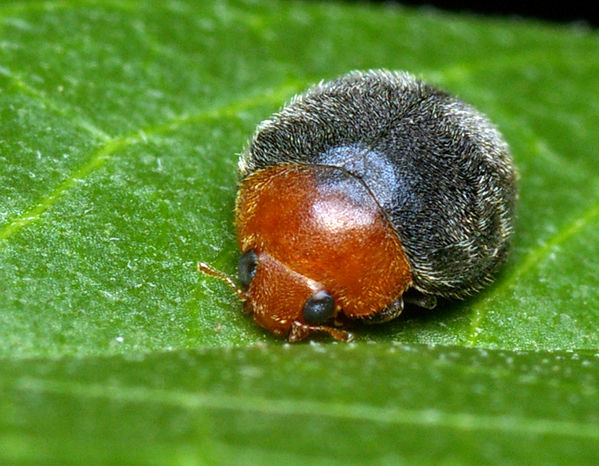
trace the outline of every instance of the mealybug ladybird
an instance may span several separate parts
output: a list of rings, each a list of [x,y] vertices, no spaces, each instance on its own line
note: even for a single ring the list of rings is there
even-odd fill
[[[515,171],[506,141],[484,115],[462,101],[403,72],[374,70],[365,72],[356,71],[329,82],[317,84],[259,126],[239,162],[240,186],[236,202],[236,226],[241,254],[238,287],[231,278],[203,263],[197,265],[202,272],[224,279],[233,287],[257,323],[290,341],[300,340],[315,331],[328,333],[338,340],[349,340],[351,336],[344,327],[353,319],[375,324],[388,321],[400,315],[405,300],[432,309],[437,297],[461,299],[482,289],[505,260],[512,231],[514,203],[516,198]]]

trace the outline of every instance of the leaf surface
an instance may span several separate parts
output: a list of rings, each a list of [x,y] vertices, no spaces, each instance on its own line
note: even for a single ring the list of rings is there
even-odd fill
[[[373,463],[414,462],[597,462],[599,427],[597,353],[599,349],[599,160],[596,156],[596,129],[599,125],[599,35],[588,29],[450,15],[394,7],[296,2],[235,2],[169,2],[15,1],[0,5],[0,388],[0,461],[191,463],[355,462],[371,457]],[[283,345],[240,313],[240,305],[224,284],[196,273],[199,259],[233,274],[238,260],[233,224],[237,155],[256,126],[300,90],[353,69],[382,68],[407,70],[456,94],[488,114],[509,141],[520,173],[520,197],[513,252],[494,284],[478,296],[428,312],[411,309],[387,326],[357,329],[356,344]]]

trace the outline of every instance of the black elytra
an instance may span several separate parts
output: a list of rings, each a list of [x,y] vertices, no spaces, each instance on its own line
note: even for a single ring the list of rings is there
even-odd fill
[[[479,291],[491,282],[499,266],[505,262],[511,242],[515,205],[517,197],[516,172],[508,146],[496,127],[481,113],[463,101],[417,79],[408,73],[383,70],[353,71],[334,80],[314,86],[259,126],[239,162],[241,180],[260,170],[284,164],[304,164],[342,169],[366,186],[391,223],[410,263],[414,289],[428,297],[426,303],[433,303],[435,297],[462,299]]]

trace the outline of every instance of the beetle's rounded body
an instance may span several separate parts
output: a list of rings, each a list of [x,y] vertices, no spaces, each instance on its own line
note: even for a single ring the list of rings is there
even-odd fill
[[[514,166],[506,143],[492,124],[481,113],[454,97],[399,72],[373,71],[352,73],[311,89],[260,125],[239,162],[241,182],[236,209],[238,239],[242,253],[252,252],[252,265],[244,293],[245,306],[262,326],[296,340],[316,329],[341,337],[333,328],[345,319],[360,319],[372,322],[386,321],[402,312],[402,295],[410,288],[419,293],[422,301],[433,302],[435,297],[464,298],[488,284],[499,265],[505,260],[512,231],[513,209],[516,195]],[[329,297],[305,304],[318,293]]]

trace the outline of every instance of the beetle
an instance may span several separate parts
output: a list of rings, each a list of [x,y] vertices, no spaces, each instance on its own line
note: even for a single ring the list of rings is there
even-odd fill
[[[241,254],[239,265],[239,283],[205,263],[197,264],[200,271],[226,280],[243,302],[244,311],[263,327],[291,341],[299,341],[314,332],[325,332],[339,340],[348,341],[353,337],[346,329],[353,320],[373,324],[390,321],[402,313],[405,301],[427,308],[434,308],[438,298],[463,299],[488,285],[507,255],[513,230],[514,209],[517,196],[515,167],[507,143],[493,124],[481,113],[459,99],[404,72],[383,70],[354,71],[331,81],[317,84],[259,125],[239,160],[240,184],[235,206],[237,235]]]

